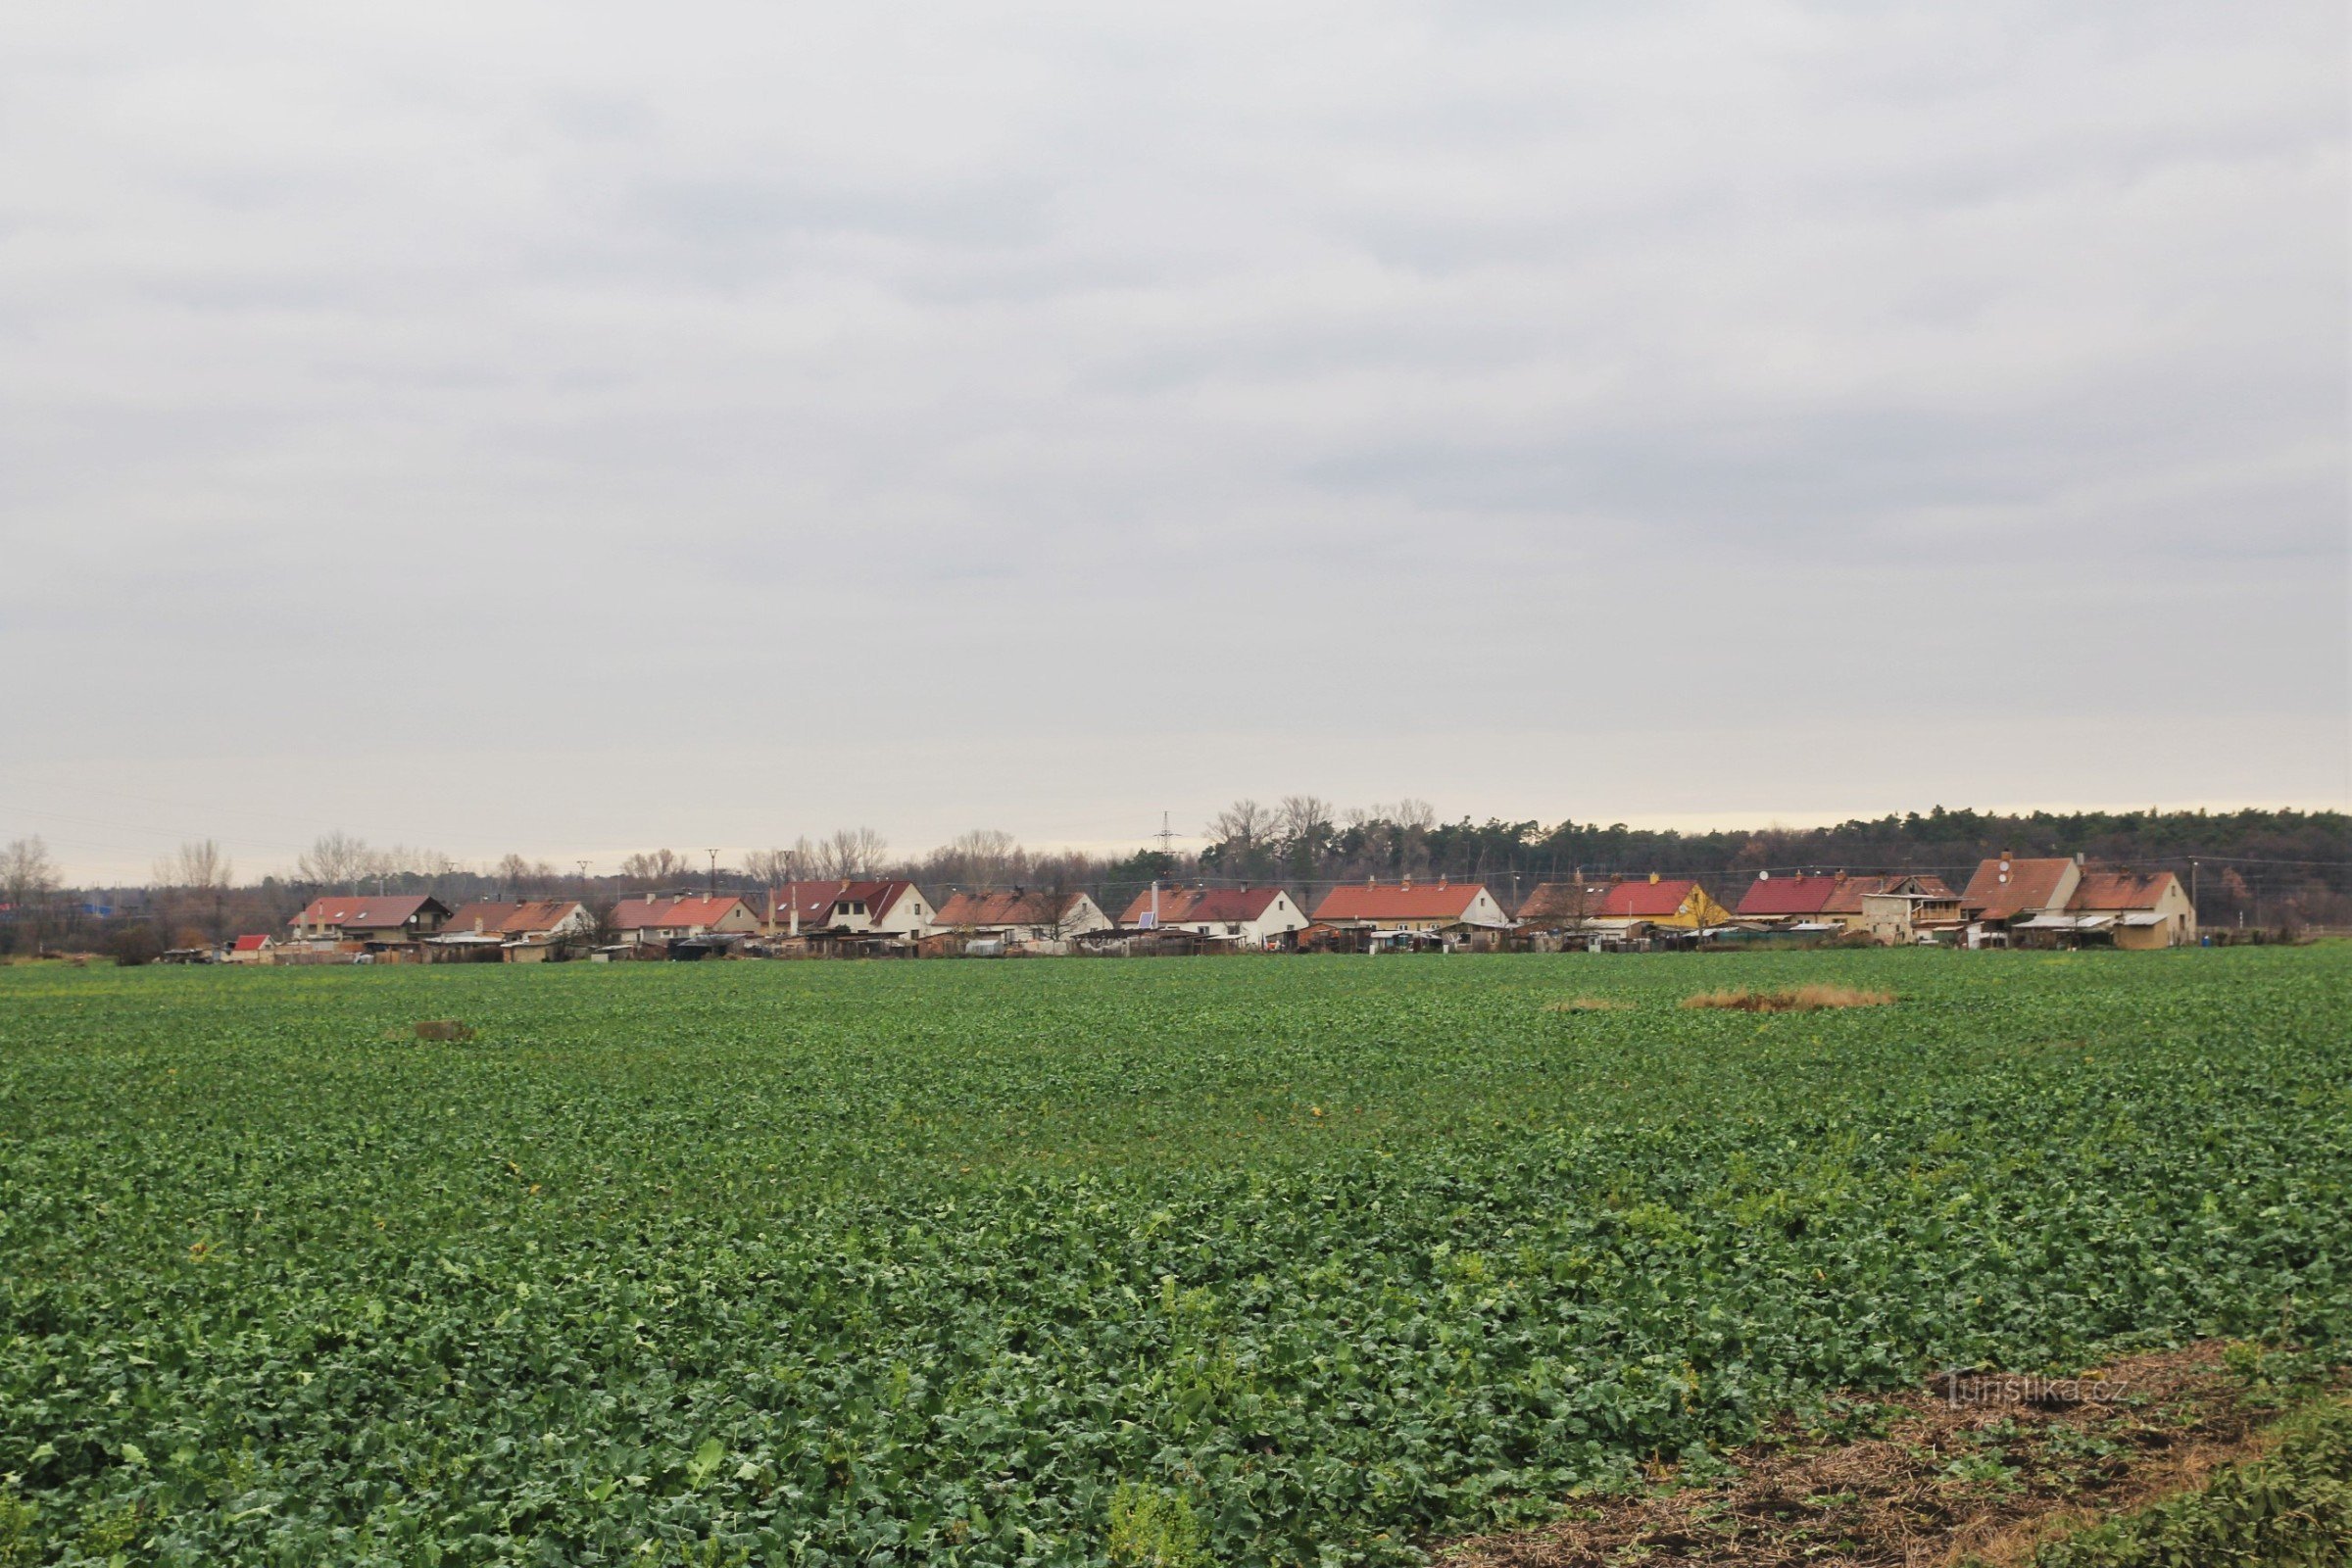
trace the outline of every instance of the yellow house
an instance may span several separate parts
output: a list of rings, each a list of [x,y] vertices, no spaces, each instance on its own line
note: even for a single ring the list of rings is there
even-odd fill
[[[1690,930],[1724,924],[1732,914],[1693,878],[1665,878],[1654,872],[1644,881],[1619,881],[1609,885],[1592,918],[1597,921],[1634,922]]]
[[[2102,925],[2118,949],[2154,949],[2195,945],[2198,936],[2195,910],[2178,876],[2168,871],[2144,876],[2126,871],[2084,871],[2067,907],[2081,933],[2097,933]]]

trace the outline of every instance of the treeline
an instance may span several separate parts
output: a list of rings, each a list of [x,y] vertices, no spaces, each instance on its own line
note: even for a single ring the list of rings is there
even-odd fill
[[[1208,848],[1185,861],[1146,854],[1113,864],[1113,879],[1130,885],[1153,874],[1196,874],[1218,882],[1278,880],[1310,891],[1344,880],[1444,877],[1484,881],[1499,893],[1577,875],[1696,874],[1736,900],[1737,887],[1762,871],[1920,871],[1963,878],[1985,858],[2084,856],[2092,861],[2194,876],[2205,918],[2344,924],[2352,886],[2352,814],[2258,809],[2218,812],[2163,810],[2002,813],[1941,808],[1815,827],[1684,832],[1574,821],[1440,821],[1422,802],[1342,813],[1311,797],[1291,797],[1272,808],[1241,801],[1210,824]]]
[[[191,946],[247,931],[275,931],[319,892],[430,893],[452,906],[475,900],[580,898],[603,912],[623,896],[709,890],[753,895],[791,878],[907,876],[940,898],[956,889],[1086,890],[1114,914],[1153,880],[1228,885],[1280,883],[1309,902],[1340,881],[1448,878],[1484,881],[1507,902],[1542,882],[1577,875],[1698,874],[1731,898],[1759,871],[1933,871],[1957,878],[1990,856],[2084,856],[2098,862],[2194,874],[2200,916],[2209,922],[2352,925],[2352,815],[2286,810],[1993,813],[1942,808],[1816,827],[1684,832],[1574,821],[1442,820],[1425,801],[1342,809],[1316,796],[1289,796],[1272,805],[1239,800],[1204,826],[1200,849],[1145,849],[1113,857],[1026,847],[1004,831],[976,829],[917,856],[897,855],[874,829],[852,828],[720,860],[663,849],[633,854],[613,871],[513,855],[473,866],[429,849],[373,846],[343,831],[322,836],[292,869],[246,882],[215,842],[196,840],[158,863],[143,886],[69,888],[37,837],[0,846],[0,955],[51,948],[102,949],[132,926],[157,946]]]

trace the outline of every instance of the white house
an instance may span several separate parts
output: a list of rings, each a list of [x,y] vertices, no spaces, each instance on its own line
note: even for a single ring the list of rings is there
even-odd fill
[[[1230,940],[1245,948],[1262,948],[1309,924],[1308,915],[1280,888],[1240,888],[1214,889],[1170,887],[1157,890],[1155,910],[1154,896],[1150,890],[1138,895],[1123,913],[1118,924],[1124,929],[1183,930],[1210,939]]]
[[[1083,891],[1055,897],[1044,891],[1016,889],[1007,893],[955,893],[939,908],[932,924],[938,929],[996,938],[1014,944],[1061,941],[1113,927],[1110,917]]]
[[[615,908],[610,924],[621,942],[641,945],[716,934],[734,935],[757,933],[760,927],[760,916],[738,896],[622,901]]]
[[[928,898],[912,882],[901,879],[857,879],[842,878],[789,882],[770,892],[768,931],[771,936],[878,935],[911,941],[930,934],[937,911]]]

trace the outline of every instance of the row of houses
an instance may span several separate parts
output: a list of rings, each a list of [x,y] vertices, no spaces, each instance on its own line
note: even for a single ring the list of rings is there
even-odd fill
[[[1867,939],[1885,945],[2100,945],[2153,949],[2196,942],[2196,913],[2177,875],[2087,867],[2082,859],[2000,858],[1984,861],[1961,892],[1925,874],[1759,873],[1732,898],[1692,877],[1581,878],[1539,885],[1511,908],[1481,881],[1375,881],[1332,887],[1309,910],[1282,888],[1152,887],[1113,917],[1087,893],[1053,890],[957,891],[938,905],[906,879],[835,879],[788,883],[755,900],[731,894],[623,900],[602,922],[579,901],[471,903],[452,910],[428,895],[319,897],[293,919],[288,937],[243,936],[224,956],[243,962],[297,961],[384,953],[426,961],[533,961],[581,956],[698,956],[713,952],[1058,953],[1085,949],[1341,950],[1502,948],[1631,950],[1666,946]]]

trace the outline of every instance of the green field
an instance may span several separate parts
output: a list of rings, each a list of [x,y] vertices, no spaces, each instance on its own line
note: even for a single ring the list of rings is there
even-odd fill
[[[1944,1364],[2069,1370],[2111,1348],[2267,1331],[2341,1346],[2352,1317],[2352,947],[2134,955],[1866,954],[206,970],[0,969],[0,1562],[80,1554],[180,1563],[1073,1562],[1409,1561],[1420,1543],[1538,1515],[1571,1489],[1749,1434],[1760,1416],[1837,1387],[1901,1384]],[[1774,1015],[1678,1009],[1692,991],[1828,979],[1895,990],[1892,1007]],[[403,1043],[416,1020],[474,1023],[471,1045]],[[1626,1010],[1552,1010],[1579,995],[1632,1002]]]

